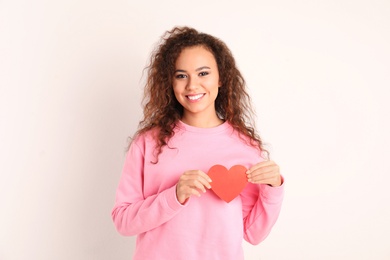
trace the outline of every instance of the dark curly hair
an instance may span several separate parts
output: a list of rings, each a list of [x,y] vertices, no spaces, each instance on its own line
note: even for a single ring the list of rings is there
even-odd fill
[[[262,141],[256,132],[253,118],[254,112],[251,105],[251,100],[246,90],[245,81],[237,67],[233,56],[226,44],[219,39],[208,34],[198,32],[197,30],[187,27],[174,27],[172,30],[165,32],[151,56],[149,65],[145,68],[147,71],[147,79],[144,91],[143,104],[143,118],[140,122],[135,136],[146,132],[153,129],[157,129],[155,137],[156,141],[156,164],[158,161],[158,155],[162,152],[162,148],[167,145],[168,141],[174,134],[174,129],[178,120],[180,120],[183,114],[183,108],[180,103],[176,100],[172,86],[175,69],[175,63],[182,50],[189,47],[202,46],[211,52],[215,58],[218,67],[220,82],[223,87],[219,88],[218,96],[215,101],[215,108],[219,118],[230,123],[235,130],[243,137],[248,137],[250,141],[250,145],[256,146],[268,156],[268,152],[263,147]]]

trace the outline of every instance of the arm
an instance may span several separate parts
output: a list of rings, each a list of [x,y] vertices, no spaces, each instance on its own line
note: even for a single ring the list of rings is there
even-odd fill
[[[184,206],[177,201],[176,194],[176,185],[159,193],[145,198],[143,190],[144,189],[143,174],[144,156],[141,148],[134,141],[127,154],[122,174],[116,194],[116,201],[112,213],[112,218],[116,228],[120,234],[130,236],[139,234],[155,228],[172,219]]]
[[[249,183],[246,188],[242,193],[241,196],[243,204],[244,238],[247,241],[252,244],[257,244],[264,240],[267,237],[278,218],[281,208],[284,192],[284,185],[275,188],[265,184],[255,184]]]
[[[253,244],[257,244],[264,240],[268,235],[276,221],[279,215],[284,193],[283,179],[279,171],[279,166],[272,161],[263,161],[250,168],[247,172],[249,184],[242,194],[244,225],[244,238],[249,242]]]

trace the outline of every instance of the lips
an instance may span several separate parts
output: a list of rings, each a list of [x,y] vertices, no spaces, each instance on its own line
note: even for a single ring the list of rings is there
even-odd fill
[[[200,93],[202,94],[190,95],[185,96],[191,101],[196,101],[201,99],[205,94],[204,93]]]

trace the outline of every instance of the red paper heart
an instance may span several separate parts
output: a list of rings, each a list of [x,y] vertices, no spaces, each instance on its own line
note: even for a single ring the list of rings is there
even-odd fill
[[[227,168],[221,165],[214,165],[209,169],[208,174],[212,181],[210,184],[212,189],[216,195],[227,202],[231,201],[238,196],[245,187],[247,183],[246,167],[240,165],[236,165],[227,170]]]

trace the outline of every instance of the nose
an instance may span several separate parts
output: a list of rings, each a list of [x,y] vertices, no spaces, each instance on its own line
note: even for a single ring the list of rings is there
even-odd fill
[[[187,90],[196,89],[198,87],[199,83],[197,79],[195,78],[197,77],[189,76],[188,79],[186,87]]]

